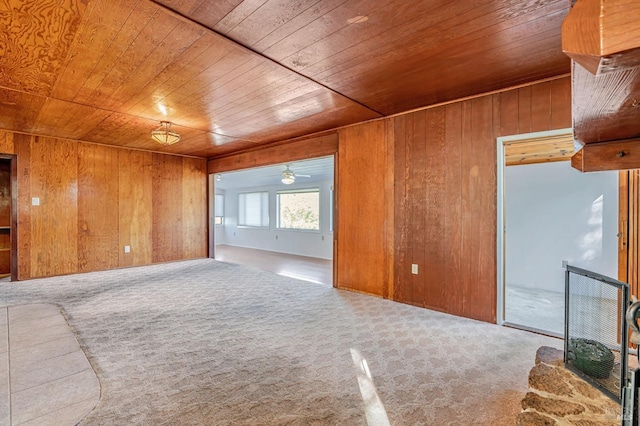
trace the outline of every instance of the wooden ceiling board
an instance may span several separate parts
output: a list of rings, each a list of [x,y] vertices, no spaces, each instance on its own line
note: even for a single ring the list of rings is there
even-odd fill
[[[510,166],[560,161],[570,161],[575,151],[572,134],[569,134],[530,139],[522,141],[516,141],[504,144],[504,156],[506,166]]]
[[[0,129],[9,129],[22,132],[28,132],[37,118],[40,111],[46,100],[44,96],[4,88],[0,88]]]
[[[492,77],[496,74],[510,74],[518,84],[525,80],[517,77],[528,64],[544,72],[539,73],[546,77],[569,71],[569,61],[559,48],[559,30],[565,11],[555,11],[551,14],[538,13],[539,17],[532,20],[530,15],[522,15],[505,22],[500,26],[493,25],[492,15],[486,15],[487,21],[477,23],[464,15],[452,28],[426,28],[423,38],[417,35],[407,39],[393,39],[384,33],[367,41],[343,50],[335,55],[313,63],[318,54],[306,49],[282,61],[287,65],[351,98],[385,114],[391,114],[433,103],[444,102],[459,97],[467,96],[500,88],[502,83]],[[551,51],[552,55],[543,61],[525,50],[530,41],[540,43],[544,52]],[[504,55],[505,50],[519,49],[517,56]],[[457,36],[449,39],[440,35],[449,31]],[[295,64],[314,63],[300,69]],[[344,43],[335,34],[336,44]],[[412,93],[412,99],[404,101],[408,93]],[[474,78],[481,73],[482,79]],[[505,64],[505,58],[511,62]]]
[[[374,2],[363,0],[32,0],[6,0],[0,7],[0,23],[10,30],[0,33],[0,45],[9,46],[0,59],[0,128],[132,148],[210,157],[359,122],[377,117],[566,73],[569,61],[560,50],[560,22],[569,9],[566,0],[435,0]],[[170,148],[152,142],[149,133],[162,120],[169,120],[184,139]]]
[[[45,95],[49,94],[80,24],[80,17],[86,7],[86,0],[30,0],[26,1],[11,0],[3,2],[4,12],[0,9],[0,46],[2,46],[2,59],[0,63],[0,86]]]

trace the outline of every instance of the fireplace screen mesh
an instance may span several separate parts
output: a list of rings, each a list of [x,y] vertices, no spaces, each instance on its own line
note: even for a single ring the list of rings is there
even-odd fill
[[[629,292],[627,284],[591,272],[568,266],[567,271],[565,301],[565,363],[570,368],[609,396],[620,402],[622,389],[626,385],[628,357],[627,333],[624,316],[628,304]]]

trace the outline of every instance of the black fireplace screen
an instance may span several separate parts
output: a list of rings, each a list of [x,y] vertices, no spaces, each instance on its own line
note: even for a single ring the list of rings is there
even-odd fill
[[[566,274],[565,309],[565,362],[566,366],[616,401],[621,402],[623,389],[627,383],[628,369],[628,331],[625,325],[625,312],[629,302],[629,286],[624,283],[583,269],[567,266]]]

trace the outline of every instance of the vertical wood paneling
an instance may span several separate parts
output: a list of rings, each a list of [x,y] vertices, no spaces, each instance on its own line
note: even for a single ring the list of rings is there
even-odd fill
[[[551,82],[551,122],[550,129],[557,129],[571,127],[572,120],[571,113],[571,85],[567,83],[567,79],[558,79]]]
[[[119,215],[118,149],[106,146],[80,143],[78,149],[78,271],[83,272],[110,269],[117,267],[119,263]]]
[[[510,90],[510,91],[499,93],[501,107],[499,111],[500,113],[500,135],[514,135],[519,133],[518,125],[519,127],[518,112],[519,94],[518,90]]]
[[[569,85],[569,78],[517,89],[394,117],[395,193],[394,209],[395,249],[394,253],[395,275],[394,300],[442,310],[454,314],[495,323],[497,282],[496,262],[497,180],[496,137],[571,126],[570,117],[566,113],[571,101],[566,95]],[[417,259],[422,259],[418,275],[410,275],[411,263]]]
[[[446,310],[445,288],[443,284],[447,282],[447,278],[444,272],[444,262],[441,261],[444,250],[444,219],[447,213],[444,202],[446,192],[445,179],[445,170],[444,166],[446,157],[445,142],[445,108],[436,108],[426,110],[427,157],[425,171],[426,175],[425,184],[426,208],[424,242],[424,268],[423,273],[419,275],[424,279],[424,306],[439,310]]]
[[[147,152],[123,150],[118,150],[118,178],[119,188],[118,192],[119,222],[119,266],[131,266],[144,265],[152,263],[152,177],[152,154]],[[130,246],[130,253],[124,253],[124,246]]]
[[[531,97],[532,93],[532,86],[527,86],[518,89],[518,134],[531,133],[532,112],[531,106],[532,99]]]
[[[207,183],[201,177],[207,173],[207,162],[203,159],[183,158],[182,195],[182,215],[183,219],[182,226],[183,231],[182,236],[182,241],[183,253],[184,258],[190,258],[207,257],[207,252],[206,237],[208,232],[207,225]]]
[[[152,157],[153,179],[153,204],[152,233],[153,249],[152,262],[161,262],[177,260],[182,257],[183,244],[182,191],[183,159],[179,157],[173,157],[154,153]],[[202,236],[206,242],[206,235]]]
[[[18,200],[17,225],[18,242],[17,245],[17,276],[18,280],[27,279],[31,277],[31,243],[32,237],[31,228],[31,144],[33,136],[18,134],[14,134],[15,153],[17,157]]]
[[[394,144],[394,176],[395,180],[394,187],[395,199],[393,203],[394,209],[394,253],[393,251],[395,269],[394,274],[394,290],[391,296],[394,300],[406,303],[411,303],[411,286],[409,282],[409,273],[406,266],[410,264],[409,240],[409,209],[408,170],[409,162],[407,158],[406,129],[407,115],[402,115],[394,118],[394,130],[393,137],[395,141],[402,141]]]
[[[421,210],[427,200],[426,195],[426,164],[427,160],[425,111],[419,111],[406,121],[411,124],[408,135],[408,149],[412,154],[412,166],[409,170],[409,193],[417,195],[409,198],[409,206],[410,212]],[[411,264],[417,264],[421,275],[411,274],[412,303],[424,307],[425,293],[425,282],[422,276],[426,273],[425,258],[426,253],[425,246],[425,215],[410,214],[410,218]]]
[[[443,235],[444,245],[444,251],[442,261],[446,278],[446,284],[444,297],[446,311],[456,315],[463,315],[463,301],[466,284],[463,280],[463,268],[466,263],[461,251],[462,243],[462,161],[463,144],[462,131],[462,103],[455,103],[445,107],[445,133],[444,137],[447,154],[445,158],[445,187],[444,200],[446,212]]]
[[[387,292],[385,279],[389,279],[388,268],[390,259],[385,254],[389,252],[385,228],[388,224],[386,216],[387,210],[386,204],[394,199],[386,193],[387,154],[387,139],[386,120],[382,120],[339,130],[338,190],[337,201],[339,207],[337,277],[336,287],[348,289],[381,296]]]
[[[39,277],[74,273],[78,271],[78,217],[77,196],[78,192],[77,175],[77,142],[44,137],[35,137],[31,143],[31,197],[39,197],[40,205],[31,207],[31,277]]]
[[[14,145],[14,134],[10,132],[4,131],[0,131],[0,154],[15,154]]]
[[[4,147],[5,153],[15,153],[17,166],[17,280],[126,266],[150,264],[155,261],[176,260],[206,256],[206,217],[206,160],[143,152],[66,140],[0,131],[0,147]],[[183,215],[194,229],[184,233],[181,224]],[[153,225],[162,244],[154,246]],[[124,254],[123,245],[131,245],[131,253]],[[40,205],[32,206],[32,198],[39,198]],[[183,174],[188,177],[183,188]],[[154,164],[158,164],[157,170],[152,169]]]
[[[536,132],[548,130],[550,129],[551,121],[551,94],[552,82],[545,82],[531,86],[531,132]]]

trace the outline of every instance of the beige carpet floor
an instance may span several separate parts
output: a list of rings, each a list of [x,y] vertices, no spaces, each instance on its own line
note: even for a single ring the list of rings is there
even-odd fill
[[[561,347],[561,341],[529,333],[461,318],[320,285],[299,281],[246,267],[205,259],[144,267],[0,284],[0,306],[33,303],[50,303],[61,307],[101,382],[101,400],[81,424],[220,425],[365,425],[373,413],[395,425],[513,425],[537,348],[542,345]],[[377,390],[377,400],[370,388],[371,381]]]

